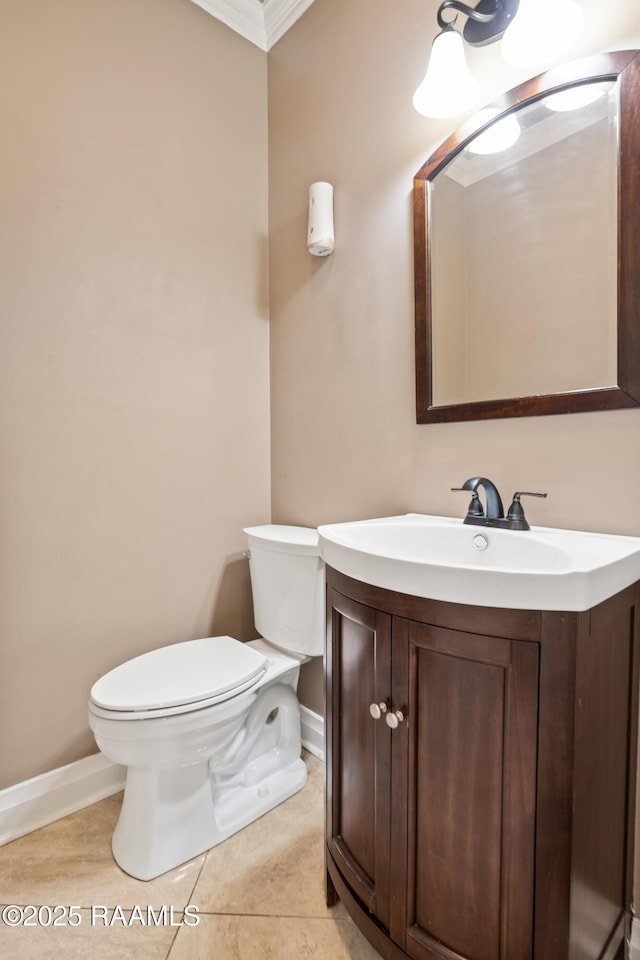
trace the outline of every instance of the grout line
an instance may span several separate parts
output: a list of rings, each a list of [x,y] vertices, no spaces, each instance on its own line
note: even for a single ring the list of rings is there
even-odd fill
[[[188,901],[185,906],[193,904],[193,899],[197,885],[201,877],[208,857],[209,851],[207,851],[204,856],[201,866],[194,881]]]
[[[313,920],[327,920],[331,921],[340,920],[352,920],[348,915],[342,916],[327,915],[305,914],[267,913],[256,913],[243,911],[235,912],[227,912],[203,910],[199,909],[199,916],[237,918],[280,919]]]
[[[189,898],[182,908],[184,910],[187,905],[193,904],[195,891],[198,883],[199,882],[207,860],[209,851],[207,851],[203,858],[201,866],[197,873],[190,893]],[[165,960],[169,960],[181,928],[177,928],[170,944]],[[198,909],[198,914],[203,916],[203,912]]]
[[[177,928],[172,939],[167,952],[165,960],[169,960],[171,954],[175,945],[177,938],[181,928]]]

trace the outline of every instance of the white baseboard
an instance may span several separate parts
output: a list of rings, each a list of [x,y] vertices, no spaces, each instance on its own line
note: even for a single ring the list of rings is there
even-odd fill
[[[640,960],[640,918],[634,918],[632,922],[631,935],[628,954],[629,960]]]
[[[116,793],[124,788],[126,768],[114,763],[99,753],[0,791],[0,846]],[[301,732],[303,747],[321,760],[325,759],[323,717],[301,705]]]
[[[22,836],[80,809],[114,794],[123,788],[125,780],[125,768],[110,761],[101,754],[96,754],[0,791],[0,845]]]
[[[302,705],[300,707],[302,744],[304,748],[324,762],[325,758],[324,718]]]

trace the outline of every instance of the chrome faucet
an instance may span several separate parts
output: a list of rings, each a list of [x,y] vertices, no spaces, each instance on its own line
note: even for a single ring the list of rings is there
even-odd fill
[[[466,491],[471,493],[471,497],[464,523],[476,525],[516,530],[529,530],[530,526],[526,519],[520,499],[523,496],[532,496],[546,498],[547,493],[518,492],[514,493],[509,510],[505,518],[503,504],[498,490],[494,483],[485,477],[475,477],[467,479],[460,488],[450,488],[456,492]],[[480,487],[484,490],[486,505],[486,513],[483,507],[478,492]]]

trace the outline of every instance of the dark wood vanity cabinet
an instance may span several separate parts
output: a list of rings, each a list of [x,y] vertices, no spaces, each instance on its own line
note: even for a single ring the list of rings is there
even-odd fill
[[[498,610],[419,599],[369,586],[327,570],[327,901],[339,898],[382,957],[397,960],[623,960],[630,916],[635,802],[639,618],[635,613],[640,595],[636,584],[587,613]]]

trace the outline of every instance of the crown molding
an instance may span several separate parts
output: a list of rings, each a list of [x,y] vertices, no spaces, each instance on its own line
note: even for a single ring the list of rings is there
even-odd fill
[[[197,5],[238,33],[262,49],[267,51],[266,40],[265,21],[263,7],[259,0],[191,0]]]
[[[263,50],[268,51],[288,30],[312,4],[315,0],[238,0],[192,0],[194,3]]]
[[[304,13],[312,4],[315,0],[267,0],[264,4],[265,29],[267,44],[266,49],[269,50],[289,29]]]

